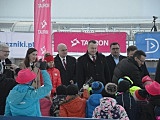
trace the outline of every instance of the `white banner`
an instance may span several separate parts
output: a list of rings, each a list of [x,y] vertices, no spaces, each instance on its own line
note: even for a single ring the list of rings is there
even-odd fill
[[[8,44],[10,52],[9,58],[24,58],[26,54],[26,52],[28,49],[29,48],[34,47],[34,34],[32,33],[24,33],[8,32],[0,32],[0,42],[6,42],[4,43]]]

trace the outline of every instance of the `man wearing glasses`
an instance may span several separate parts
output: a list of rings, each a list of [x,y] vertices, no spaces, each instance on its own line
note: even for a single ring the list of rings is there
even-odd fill
[[[0,43],[0,63],[2,66],[2,68],[0,72],[1,72],[1,73],[6,75],[6,78],[14,78],[14,73],[12,69],[11,71],[11,65],[12,63],[8,58],[10,50],[9,52],[9,46],[8,45],[4,43]]]
[[[106,56],[106,58],[110,71],[110,75],[112,80],[114,70],[116,66],[119,62],[120,61],[125,58],[127,57],[120,55],[120,47],[119,43],[115,42],[114,42],[110,44],[110,50],[111,54],[108,56]]]
[[[133,57],[133,54],[138,50],[136,46],[132,45],[130,46],[128,46],[127,51],[127,57]],[[150,76],[145,63],[143,63],[145,64],[141,66],[141,69],[143,73],[142,72],[143,76],[149,75],[147,76]]]
[[[129,57],[120,61],[119,63],[115,68],[113,75],[112,81],[117,84],[118,84],[119,77],[120,78],[126,76],[130,77],[133,82],[133,85],[138,86],[142,88],[143,88],[142,83],[143,72],[142,71],[141,66],[144,65],[145,60],[146,56],[146,55],[142,50],[138,50],[134,53],[133,57]]]

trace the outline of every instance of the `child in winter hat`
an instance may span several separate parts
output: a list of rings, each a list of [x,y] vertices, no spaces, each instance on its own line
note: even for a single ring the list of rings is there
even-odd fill
[[[137,106],[136,102],[131,94],[129,90],[131,86],[132,85],[130,81],[129,81],[124,78],[120,78],[118,82],[118,91],[116,96],[116,100],[118,104],[125,108],[126,111],[130,120],[134,120],[136,119],[137,111]]]
[[[137,89],[137,90],[135,90],[135,92],[133,93],[133,96],[136,101],[146,101],[147,100],[147,96],[148,96],[148,91],[146,91],[147,89]],[[143,83],[143,85],[146,88],[146,86],[150,85],[151,84],[154,85],[155,83],[153,83],[155,81],[152,79],[147,75],[142,78],[142,83]],[[152,83],[153,83],[153,84]]]
[[[160,84],[157,82],[156,81],[152,82],[152,83],[145,86],[146,91],[148,92],[149,96],[148,100],[150,105],[153,106],[153,110],[155,115],[155,119],[158,120],[160,120]]]
[[[66,96],[67,92],[67,87],[64,85],[59,85],[56,89],[56,97],[55,95],[52,101],[53,101],[53,102],[50,109],[50,116],[59,117],[59,113],[60,105],[63,101],[65,101]]]
[[[100,94],[104,88],[104,87],[103,83],[99,81],[94,81],[96,82],[93,82],[91,86],[92,90],[92,93],[95,94]]]
[[[50,76],[46,70],[46,62],[42,62],[41,60],[39,61],[40,65],[39,69],[40,67],[41,72],[44,82],[44,86],[40,87],[41,88],[36,89],[32,86],[31,85],[35,79],[37,75],[29,69],[24,69],[19,71],[16,80],[19,84],[14,87],[10,92],[7,98],[6,103],[5,112],[5,116],[41,116],[40,107],[36,107],[39,106],[39,99],[43,98],[51,91],[52,87]]]
[[[86,99],[81,98],[78,94],[78,86],[74,84],[69,84],[71,85],[67,86],[67,93],[66,100],[60,105],[60,109],[59,113],[60,117],[83,117],[84,119],[85,115],[86,103]]]
[[[116,99],[114,99],[115,97],[115,95],[117,91],[117,85],[114,83],[108,83],[104,86],[106,87],[102,90],[102,93],[101,93],[103,97],[100,100],[100,105],[95,108],[93,112],[92,118],[105,119],[112,119],[125,120],[129,120],[128,116],[124,108],[120,105],[118,105]]]
[[[117,85],[114,83],[108,83],[104,86],[106,87],[102,90],[102,93],[101,93],[103,97],[110,97],[115,98],[115,96],[117,92]]]
[[[101,93],[104,88],[104,86],[102,82],[98,81],[94,81],[91,85],[92,91],[92,93],[88,99],[86,103],[86,116],[87,118],[91,118],[93,113],[93,110],[100,104],[100,100],[102,97]]]
[[[55,67],[54,61],[54,57],[48,53],[46,53],[44,57],[44,59],[47,63],[47,72],[49,73],[51,80],[53,88],[52,87],[51,94],[52,99],[56,93],[56,88],[63,83],[61,81],[60,71],[56,68]],[[41,86],[43,83],[44,82],[41,82]]]
[[[137,86],[133,86],[133,81],[129,78],[131,77],[125,76],[124,77],[119,79],[118,82],[118,83],[123,80],[125,80],[129,81],[130,85],[129,91],[131,94],[132,96],[133,94],[136,90],[141,89],[141,88]]]

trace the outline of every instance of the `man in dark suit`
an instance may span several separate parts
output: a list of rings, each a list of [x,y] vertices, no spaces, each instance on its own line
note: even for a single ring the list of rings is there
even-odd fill
[[[67,85],[72,84],[76,83],[76,58],[75,58],[71,56],[67,55],[67,46],[65,44],[61,43],[60,43],[57,48],[58,52],[58,53],[55,58],[54,60],[55,66],[60,72],[62,83],[64,85],[69,86]]]
[[[127,57],[132,57],[134,53],[138,50],[136,46],[132,45],[130,46],[128,46],[127,51]],[[141,67],[142,73],[142,77],[146,76],[146,75],[150,76],[146,66],[145,61],[144,63]]]
[[[6,75],[1,73],[0,74],[0,115],[4,115],[6,102],[6,99],[11,89],[17,84],[15,80],[11,78],[6,78]],[[1,67],[3,67],[1,63],[0,65],[0,72],[3,68]]]
[[[114,42],[110,44],[110,50],[111,54],[108,56],[106,56],[106,60],[108,64],[110,71],[110,75],[112,80],[114,70],[116,66],[119,62],[120,61],[125,58],[127,57],[125,56],[120,55],[120,47],[119,43],[115,42]]]
[[[159,60],[157,64],[155,77],[155,80],[160,83],[160,57]]]
[[[9,46],[8,45],[4,43],[0,43],[0,63],[2,66],[2,68],[0,72],[6,75],[6,78],[14,78],[14,73],[12,69],[11,70],[11,65],[12,63],[8,58],[10,50],[9,52]]]
[[[79,57],[77,61],[76,72],[77,78],[76,76],[77,80],[77,83],[80,90],[85,82],[86,84],[86,81],[92,77],[94,80],[95,81],[99,81],[103,83],[104,85],[109,82],[111,82],[110,72],[104,55],[100,53],[98,53],[97,49],[98,45],[96,41],[94,40],[90,40],[88,43],[88,49],[86,53],[86,54],[83,55]]]

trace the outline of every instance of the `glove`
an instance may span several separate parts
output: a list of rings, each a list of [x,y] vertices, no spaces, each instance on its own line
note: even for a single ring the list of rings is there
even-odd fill
[[[89,86],[88,84],[84,84],[83,86],[83,90],[84,89],[88,90]]]
[[[46,61],[42,61],[42,59],[41,59],[37,62],[36,66],[41,70],[46,70],[47,69],[47,65]]]

